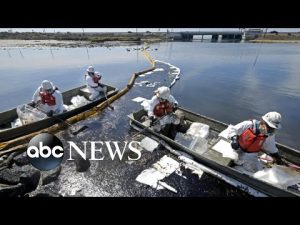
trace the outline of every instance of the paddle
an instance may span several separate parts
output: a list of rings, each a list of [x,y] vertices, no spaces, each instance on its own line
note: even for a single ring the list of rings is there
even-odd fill
[[[112,110],[114,110],[114,107],[110,105],[109,101],[107,97],[107,91],[106,93],[107,89],[106,89],[102,92],[104,92],[105,97],[108,102],[108,107]],[[103,89],[104,86],[102,84],[102,87],[99,83],[99,87],[100,85]]]
[[[74,127],[75,126],[62,119],[54,115],[50,116],[64,123],[70,127]],[[77,130],[76,131],[72,131],[70,128],[70,130],[73,135],[76,135],[82,131],[88,128],[85,124],[84,126],[83,126]],[[47,115],[47,113],[36,106],[34,106],[31,104],[28,105],[31,106],[34,108]]]

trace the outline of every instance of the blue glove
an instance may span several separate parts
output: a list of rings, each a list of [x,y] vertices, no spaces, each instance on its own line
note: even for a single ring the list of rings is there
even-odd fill
[[[238,136],[236,135],[232,137],[231,140],[231,147],[236,150],[239,148]]]

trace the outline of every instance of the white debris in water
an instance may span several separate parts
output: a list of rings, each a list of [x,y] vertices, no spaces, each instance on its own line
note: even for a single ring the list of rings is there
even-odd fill
[[[166,183],[161,181],[158,181],[158,184],[167,189],[175,193],[177,193],[177,190]]]
[[[137,97],[133,99],[132,100],[132,101],[137,102],[141,102],[148,99],[141,97]]]
[[[159,143],[150,138],[146,137],[140,142],[140,146],[146,150],[150,152],[152,152],[158,147]]]
[[[254,177],[261,180],[265,181],[277,187],[287,189],[287,187],[300,183],[300,173],[288,167],[276,165],[275,164],[272,168],[268,168],[257,172],[252,176]]]
[[[173,188],[165,183],[160,183],[160,181],[171,174],[175,171],[179,169],[180,165],[177,161],[165,155],[157,162],[152,165],[153,167],[145,170],[141,172],[136,179],[138,182],[151,186],[151,187],[160,189],[159,186],[161,186],[176,193],[178,192]]]
[[[155,60],[155,62],[161,63],[169,66],[170,70],[172,70],[174,73],[175,76],[176,74],[179,75],[180,73],[180,68],[177,67],[169,63],[163,61],[157,60]]]
[[[151,83],[150,81],[142,81],[140,82],[135,82],[135,85],[137,85],[141,87],[143,86],[150,87],[154,87],[161,82],[155,82]]]
[[[157,162],[153,164],[153,167],[167,176],[168,176],[173,173],[177,168],[178,170],[180,163],[175,160],[171,158],[166,155],[165,155]]]
[[[162,68],[157,68],[152,71],[157,72],[164,71],[164,69]]]
[[[238,155],[237,152],[233,150],[230,143],[222,139],[220,139],[212,148],[212,149],[221,153],[222,153],[223,157],[226,157],[231,159],[235,161],[239,160],[238,159]]]
[[[146,85],[152,83],[150,81],[144,80],[146,81],[136,82],[135,81],[135,85],[141,86]]]
[[[155,86],[161,82],[152,82],[154,83],[146,84],[146,87],[157,87]]]
[[[154,168],[150,168],[145,170],[140,174],[139,174],[135,181],[137,181],[144,184],[148,185],[154,188],[157,188],[158,184],[158,181],[164,179],[165,177],[165,175],[159,171]]]
[[[180,68],[176,67],[173,65],[169,63],[158,60],[155,60],[156,64],[157,62],[160,63],[164,64],[168,66],[169,66],[170,70],[168,73],[170,75],[175,76],[173,80],[170,85],[171,88],[176,82],[176,81],[180,79],[180,77],[179,77],[181,70],[180,72]]]

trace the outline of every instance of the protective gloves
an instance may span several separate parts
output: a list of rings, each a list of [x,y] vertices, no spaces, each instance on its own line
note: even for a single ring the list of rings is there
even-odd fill
[[[278,165],[285,165],[285,163],[283,161],[281,156],[277,153],[272,153],[274,154],[270,154]]]
[[[236,150],[239,148],[238,136],[236,135],[232,137],[231,140],[231,147]]]
[[[32,100],[31,104],[28,105],[30,105],[34,108],[35,108],[37,104],[33,101]]]
[[[155,118],[153,117],[155,116],[152,116],[148,119],[150,119],[150,126],[153,126],[155,123],[157,119]]]
[[[173,112],[174,112],[178,109],[178,105],[176,104],[174,104],[173,108]]]
[[[50,110],[47,114],[48,117],[52,117],[54,112],[52,111],[54,110]]]

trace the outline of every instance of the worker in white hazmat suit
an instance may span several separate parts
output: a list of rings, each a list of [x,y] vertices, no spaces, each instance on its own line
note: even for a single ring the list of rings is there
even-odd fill
[[[240,161],[239,162],[240,164],[249,163],[242,159],[252,159],[251,161],[255,163],[255,159],[258,159],[257,153],[263,150],[275,159],[278,164],[283,164],[281,157],[278,153],[275,141],[275,131],[281,128],[281,115],[277,112],[269,112],[264,115],[260,121],[254,119],[244,121],[234,126],[228,126],[228,137],[231,141],[231,145],[233,149],[237,150],[239,157]],[[259,168],[255,168],[255,166],[252,166],[254,168],[252,172],[256,172]],[[247,166],[251,167],[251,165]]]
[[[160,87],[155,91],[154,90],[155,95],[153,96],[151,100],[146,100],[146,101],[142,103],[142,105],[147,112],[149,117],[151,121],[151,125],[153,125],[153,129],[158,132],[162,130],[167,125],[179,125],[180,123],[180,119],[174,112],[176,111],[178,103],[175,99],[170,93],[170,88],[164,86]],[[173,136],[174,139],[174,135],[170,135]],[[174,126],[173,128],[170,129],[174,129]]]
[[[38,87],[33,96],[31,106],[36,107],[45,113],[50,117],[51,116],[55,114],[59,114],[63,112],[64,111],[63,98],[61,93],[50,81],[46,80],[44,80],[41,85],[42,86]]]
[[[95,71],[93,66],[89,66],[87,70],[86,69],[85,80],[86,84],[88,89],[91,94],[89,97],[89,100],[93,101],[94,100],[100,95],[100,92],[103,92],[105,96],[107,93],[107,87],[101,84],[100,81],[102,77],[100,73]]]

